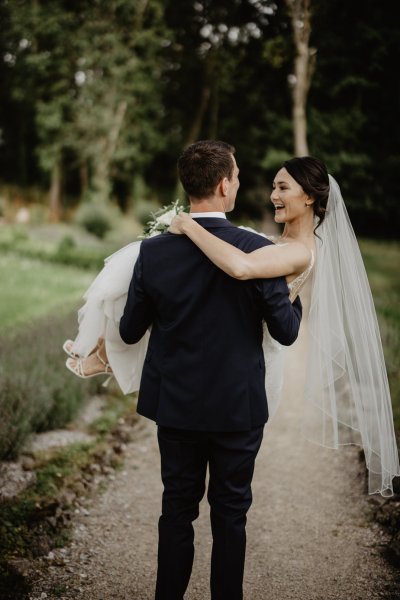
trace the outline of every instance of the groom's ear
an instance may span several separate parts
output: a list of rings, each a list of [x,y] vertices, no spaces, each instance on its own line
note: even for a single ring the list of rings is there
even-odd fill
[[[221,192],[223,196],[227,196],[228,195],[229,183],[228,179],[226,178],[227,177],[223,178],[220,184],[221,188]]]

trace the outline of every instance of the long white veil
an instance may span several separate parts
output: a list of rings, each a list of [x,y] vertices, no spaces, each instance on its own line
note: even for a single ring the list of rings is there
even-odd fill
[[[363,448],[369,473],[369,493],[380,493],[385,496],[393,495],[393,477],[400,475],[399,461],[394,429],[390,394],[378,324],[371,292],[358,244],[338,185],[334,178],[329,175],[330,189],[326,217],[318,230],[316,267],[314,273],[309,319],[310,346],[305,388],[305,405],[303,429],[307,438],[324,446],[335,448],[342,444],[358,444]]]

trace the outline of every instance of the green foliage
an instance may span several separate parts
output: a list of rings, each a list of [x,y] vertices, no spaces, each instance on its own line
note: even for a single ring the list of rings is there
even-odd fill
[[[0,64],[5,80],[4,92],[5,104],[11,104],[13,116],[11,120],[2,122],[8,153],[15,144],[14,152],[19,153],[20,173],[10,158],[9,167],[16,170],[17,178],[29,178],[32,174],[30,162],[34,162],[35,178],[39,169],[48,177],[58,169],[75,171],[83,165],[87,170],[91,187],[104,196],[102,201],[107,201],[111,188],[110,184],[111,168],[125,180],[127,173],[147,163],[153,150],[163,143],[156,130],[163,110],[160,100],[162,67],[164,63],[162,40],[166,34],[161,0],[151,0],[139,3],[123,0],[111,3],[95,3],[85,0],[77,4],[54,2],[49,5],[24,1],[17,3],[2,3],[0,17],[5,25],[0,38],[0,48],[7,59]]]
[[[0,289],[0,319],[2,334],[0,349],[0,410],[2,417],[0,421],[0,458],[14,456],[24,443],[31,432],[59,427],[71,420],[85,398],[97,388],[98,383],[82,382],[63,367],[66,357],[62,349],[63,340],[74,336],[77,326],[75,314],[70,317],[70,312],[92,279],[91,275],[75,268],[54,266],[50,263],[18,257],[14,254],[6,254],[0,261],[0,278],[8,283]]]
[[[266,170],[272,173],[276,173],[282,165],[284,161],[288,160],[292,155],[288,152],[274,148],[270,148],[267,152],[262,161],[261,166]]]
[[[73,237],[69,235],[65,235],[61,240],[59,244],[57,249],[57,253],[61,255],[67,253],[76,248],[76,243]]]
[[[0,277],[2,281],[6,281],[8,285],[0,286],[0,320],[2,333],[10,332],[17,327],[25,326],[31,320],[43,317],[50,312],[57,310],[65,314],[75,305],[92,280],[92,274],[73,267],[60,267],[50,263],[28,258],[21,258],[12,253],[2,254],[0,261]]]
[[[107,206],[101,203],[89,202],[85,202],[81,206],[76,216],[76,221],[90,233],[92,233],[100,239],[103,239],[108,232],[113,228],[112,221],[113,216]]]
[[[33,458],[35,465],[36,483],[11,500],[3,503],[0,508],[0,580],[3,591],[7,590],[8,594],[0,596],[6,600],[15,600],[27,597],[29,586],[25,586],[26,581],[12,572],[8,559],[16,557],[32,559],[44,554],[52,547],[61,547],[70,541],[70,514],[74,507],[75,499],[82,494],[82,480],[85,484],[85,496],[90,494],[94,486],[92,465],[119,468],[121,464],[121,439],[127,441],[129,437],[124,424],[132,424],[136,418],[133,412],[136,401],[135,397],[118,395],[110,397],[102,419],[98,420],[91,428],[92,433],[98,433],[96,440],[88,444],[77,443],[64,447],[35,452]],[[101,489],[101,482],[97,489]],[[111,444],[114,439],[116,444]]]
[[[362,240],[360,246],[367,270],[378,318],[389,381],[390,385],[396,429],[400,431],[400,373],[399,369],[400,359],[400,281],[398,275],[398,268],[400,261],[400,244],[392,241],[392,243]]]
[[[139,200],[134,203],[133,209],[133,213],[136,219],[144,226],[147,224],[153,213],[157,212],[160,208],[158,203],[156,201],[146,200]]]
[[[44,186],[64,182],[64,208],[90,190],[104,203],[114,196],[125,210],[131,203],[134,180],[142,180],[152,195],[134,196],[132,205],[142,210],[141,198],[158,197],[161,205],[169,202],[176,183],[176,158],[188,142],[207,137],[225,139],[235,145],[242,176],[238,212],[256,218],[263,211],[261,188],[270,182],[281,158],[293,153],[291,92],[287,78],[293,73],[294,49],[287,3],[269,0],[202,2],[150,0],[143,2],[120,0],[111,3],[94,1],[44,3],[23,1],[1,3],[0,74],[4,82],[0,94],[5,116],[1,116],[0,175],[8,181]],[[312,0],[312,45],[317,50],[316,68],[311,82],[307,114],[310,152],[324,160],[341,186],[357,231],[374,235],[396,235],[396,225],[400,218],[400,170],[398,105],[400,89],[396,73],[400,31],[390,9],[378,1]],[[93,228],[102,236],[106,220],[98,218]]]
[[[122,419],[126,416],[127,409],[131,416],[136,402],[135,396],[124,396],[118,388],[118,392],[114,394],[108,399],[107,404],[104,408],[100,417],[90,424],[89,428],[89,432],[96,435],[99,439],[103,439],[118,423]]]
[[[183,211],[189,212],[189,208],[178,200],[167,206],[161,208],[151,215],[151,217],[144,228],[143,235],[146,237],[150,237],[167,231],[170,223],[173,217]]]
[[[380,3],[359,0],[349,3],[344,0],[335,0],[329,3],[315,0],[313,15],[313,25],[312,44],[318,48],[317,64],[310,92],[309,131],[311,153],[325,160],[331,173],[335,176],[341,185],[357,233],[398,237],[400,181],[399,177],[400,157],[397,140],[400,136],[400,122],[395,116],[400,92],[399,80],[392,75],[397,69],[400,32],[392,12]]]
[[[42,457],[36,470],[37,480],[36,484],[22,493],[19,497],[11,502],[3,503],[0,512],[0,579],[4,593],[5,600],[13,600],[25,598],[29,588],[10,571],[7,561],[10,557],[28,558],[32,559],[43,553],[37,543],[38,539],[45,541],[44,548],[51,542],[52,546],[63,546],[69,539],[69,532],[65,527],[61,530],[51,523],[56,521],[55,513],[72,508],[60,503],[57,496],[61,488],[70,480],[77,476],[93,459],[94,448],[86,444],[74,444],[68,447],[56,450],[52,454]]]
[[[288,40],[284,35],[270,38],[265,40],[263,51],[263,57],[266,62],[270,64],[273,68],[278,69],[284,67],[287,60],[288,49]]]
[[[64,366],[66,356],[62,349],[63,341],[76,331],[76,315],[68,317],[53,316],[38,320],[32,326],[27,326],[19,333],[12,338],[3,338],[0,347],[0,410],[2,417],[0,424],[0,459],[9,458],[15,456],[30,434],[35,431],[41,431],[61,427],[72,419],[83,402],[87,398],[97,390],[100,382],[96,380],[83,381],[73,376]]]
[[[89,464],[90,458],[90,449],[93,448],[93,443],[89,444],[76,443],[57,450],[49,457],[44,454],[41,465],[37,471],[37,479],[33,490],[28,491],[28,496],[38,496],[43,499],[54,494],[63,484],[63,480],[76,470]]]
[[[49,258],[50,262],[59,263],[66,265],[73,266],[78,268],[92,271],[101,269],[103,267],[105,254],[109,254],[102,249],[91,248],[75,246],[65,247],[60,247]]]
[[[54,283],[61,277],[62,272],[46,263],[61,264],[79,268],[75,275],[71,270],[69,279],[64,278],[60,283],[65,292],[65,300],[67,301],[71,293],[75,291],[75,280],[79,286],[83,280],[90,282],[87,274],[82,273],[81,269],[93,271],[99,270],[103,265],[105,257],[121,246],[120,242],[105,246],[84,246],[74,243],[61,241],[58,245],[38,240],[29,235],[24,228],[12,227],[5,230],[0,230],[0,249],[5,253],[7,252],[17,256],[36,261],[33,265],[33,270],[39,272],[38,279],[31,282],[34,288],[41,280],[40,270],[44,275],[54,273],[55,277]],[[16,276],[21,263],[16,264],[9,256],[9,266],[7,275],[11,282]],[[1,268],[6,268],[5,261],[0,261]],[[26,293],[23,284],[21,288]],[[45,263],[42,271],[42,263]],[[17,270],[12,271],[12,267]],[[34,310],[40,307],[36,306]]]

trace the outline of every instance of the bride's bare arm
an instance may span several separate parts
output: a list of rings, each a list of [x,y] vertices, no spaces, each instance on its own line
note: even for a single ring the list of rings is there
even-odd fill
[[[213,263],[233,278],[243,280],[296,275],[304,271],[310,261],[310,252],[301,242],[291,242],[283,246],[271,245],[265,246],[250,253],[246,253],[230,244],[213,235],[205,229],[184,212],[173,218],[169,231],[176,234],[184,234],[188,236]]]

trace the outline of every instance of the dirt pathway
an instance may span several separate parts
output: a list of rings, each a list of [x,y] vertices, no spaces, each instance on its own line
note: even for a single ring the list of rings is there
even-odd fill
[[[254,497],[248,520],[248,544],[245,577],[245,600],[355,600],[400,598],[400,583],[393,593],[395,574],[383,559],[380,552],[384,536],[369,516],[369,504],[364,492],[363,466],[359,463],[357,449],[351,448],[335,451],[320,448],[305,441],[300,434],[301,408],[300,400],[302,340],[292,349],[288,367],[290,375],[278,414],[266,430],[262,447],[257,461],[253,487]],[[52,598],[95,600],[149,600],[153,598],[156,567],[157,531],[161,494],[158,451],[154,424],[143,419],[139,422],[134,442],[129,445],[123,471],[116,474],[104,494],[95,500],[89,514],[77,516],[73,542],[68,548],[54,551],[55,559],[63,566],[51,566],[49,577],[37,584],[31,599]],[[207,503],[203,500],[200,517],[196,523],[196,554],[192,578],[185,599],[190,600],[209,600],[208,584],[211,541]]]
[[[245,579],[245,600],[360,600],[391,597],[388,592],[393,576],[378,552],[382,539],[379,529],[368,520],[356,452],[350,449],[342,453],[323,451],[300,440],[296,427],[296,410],[286,407],[265,437],[258,461],[253,489],[254,499],[248,522],[248,546]],[[38,585],[31,598],[57,598],[95,600],[149,600],[153,598],[156,563],[157,531],[161,492],[158,452],[153,426],[149,423],[138,431],[137,440],[129,446],[124,470],[118,474],[105,493],[97,499],[89,515],[77,517],[73,543],[61,553],[66,565],[50,567],[50,577]],[[208,519],[208,507],[204,500],[196,527],[196,557],[187,600],[205,600],[209,598],[208,579],[211,542]]]

